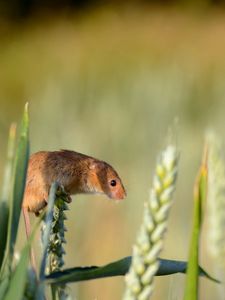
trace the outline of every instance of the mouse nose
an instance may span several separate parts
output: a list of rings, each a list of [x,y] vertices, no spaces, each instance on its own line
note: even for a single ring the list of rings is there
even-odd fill
[[[112,192],[111,197],[113,199],[118,200],[122,200],[126,197],[126,193],[125,189],[121,187],[121,188],[116,190]]]

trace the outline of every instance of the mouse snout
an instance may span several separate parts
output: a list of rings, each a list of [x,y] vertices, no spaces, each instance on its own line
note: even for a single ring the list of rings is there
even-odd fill
[[[122,186],[112,191],[111,192],[110,198],[116,200],[123,200],[126,196],[126,192],[125,190]]]

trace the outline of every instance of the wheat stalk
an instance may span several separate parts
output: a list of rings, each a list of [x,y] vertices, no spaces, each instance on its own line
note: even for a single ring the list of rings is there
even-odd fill
[[[51,232],[50,232],[48,248],[47,253],[48,253],[45,273],[48,274],[53,272],[60,271],[64,264],[63,256],[65,255],[65,251],[63,245],[66,242],[65,235],[66,228],[63,222],[67,219],[64,210],[68,210],[68,206],[65,202],[71,202],[70,197],[65,191],[62,186],[58,188],[56,194],[56,198],[54,203],[53,216],[51,227]],[[57,294],[57,298],[62,300],[66,299],[70,299],[67,287],[64,283],[63,285],[51,286],[54,300]],[[44,224],[42,229],[44,231]]]
[[[159,267],[158,257],[163,247],[163,239],[167,226],[168,213],[172,204],[172,196],[174,191],[177,172],[178,156],[175,146],[169,145],[161,154],[158,160],[155,171],[152,188],[151,187],[149,200],[145,203],[144,210],[143,222],[139,231],[136,244],[133,247],[132,263],[129,271],[125,278],[126,284],[126,288],[123,300],[142,300],[149,299],[153,290],[153,278]]]

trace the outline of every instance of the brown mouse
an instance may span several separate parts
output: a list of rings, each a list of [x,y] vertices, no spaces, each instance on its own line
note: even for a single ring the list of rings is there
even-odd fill
[[[125,198],[126,192],[119,176],[113,167],[105,162],[77,152],[66,150],[59,151],[41,151],[33,154],[30,158],[28,168],[25,191],[22,206],[24,212],[32,212],[38,215],[40,211],[46,206],[50,187],[54,180],[64,187],[65,190],[69,195],[82,193],[89,194],[93,194],[98,193],[107,195],[110,198],[119,200]]]
[[[65,191],[70,195],[82,193],[87,194],[93,194],[98,193],[107,195],[110,199],[116,199],[120,200],[125,198],[126,192],[119,176],[113,167],[105,162],[83,154],[67,150],[63,150],[59,151],[42,151],[35,153],[30,157],[28,167],[26,183],[22,207],[25,223],[25,227],[27,236],[30,236],[30,224],[28,211],[37,214],[47,205],[48,196],[51,184],[57,182],[64,187]],[[33,253],[31,253],[31,257],[32,265],[35,266],[35,262]]]

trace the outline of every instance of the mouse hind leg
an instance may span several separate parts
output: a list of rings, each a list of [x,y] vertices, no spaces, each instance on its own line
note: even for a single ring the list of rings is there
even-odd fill
[[[31,232],[30,213],[35,213],[35,215],[39,215],[40,210],[42,210],[47,204],[47,200],[48,194],[47,189],[41,188],[36,188],[38,187],[32,185],[28,185],[26,188],[24,197],[23,202],[22,208],[25,225],[25,228],[27,239],[29,239]],[[36,262],[35,255],[33,247],[31,247],[30,254],[30,262],[32,267],[36,272]]]

